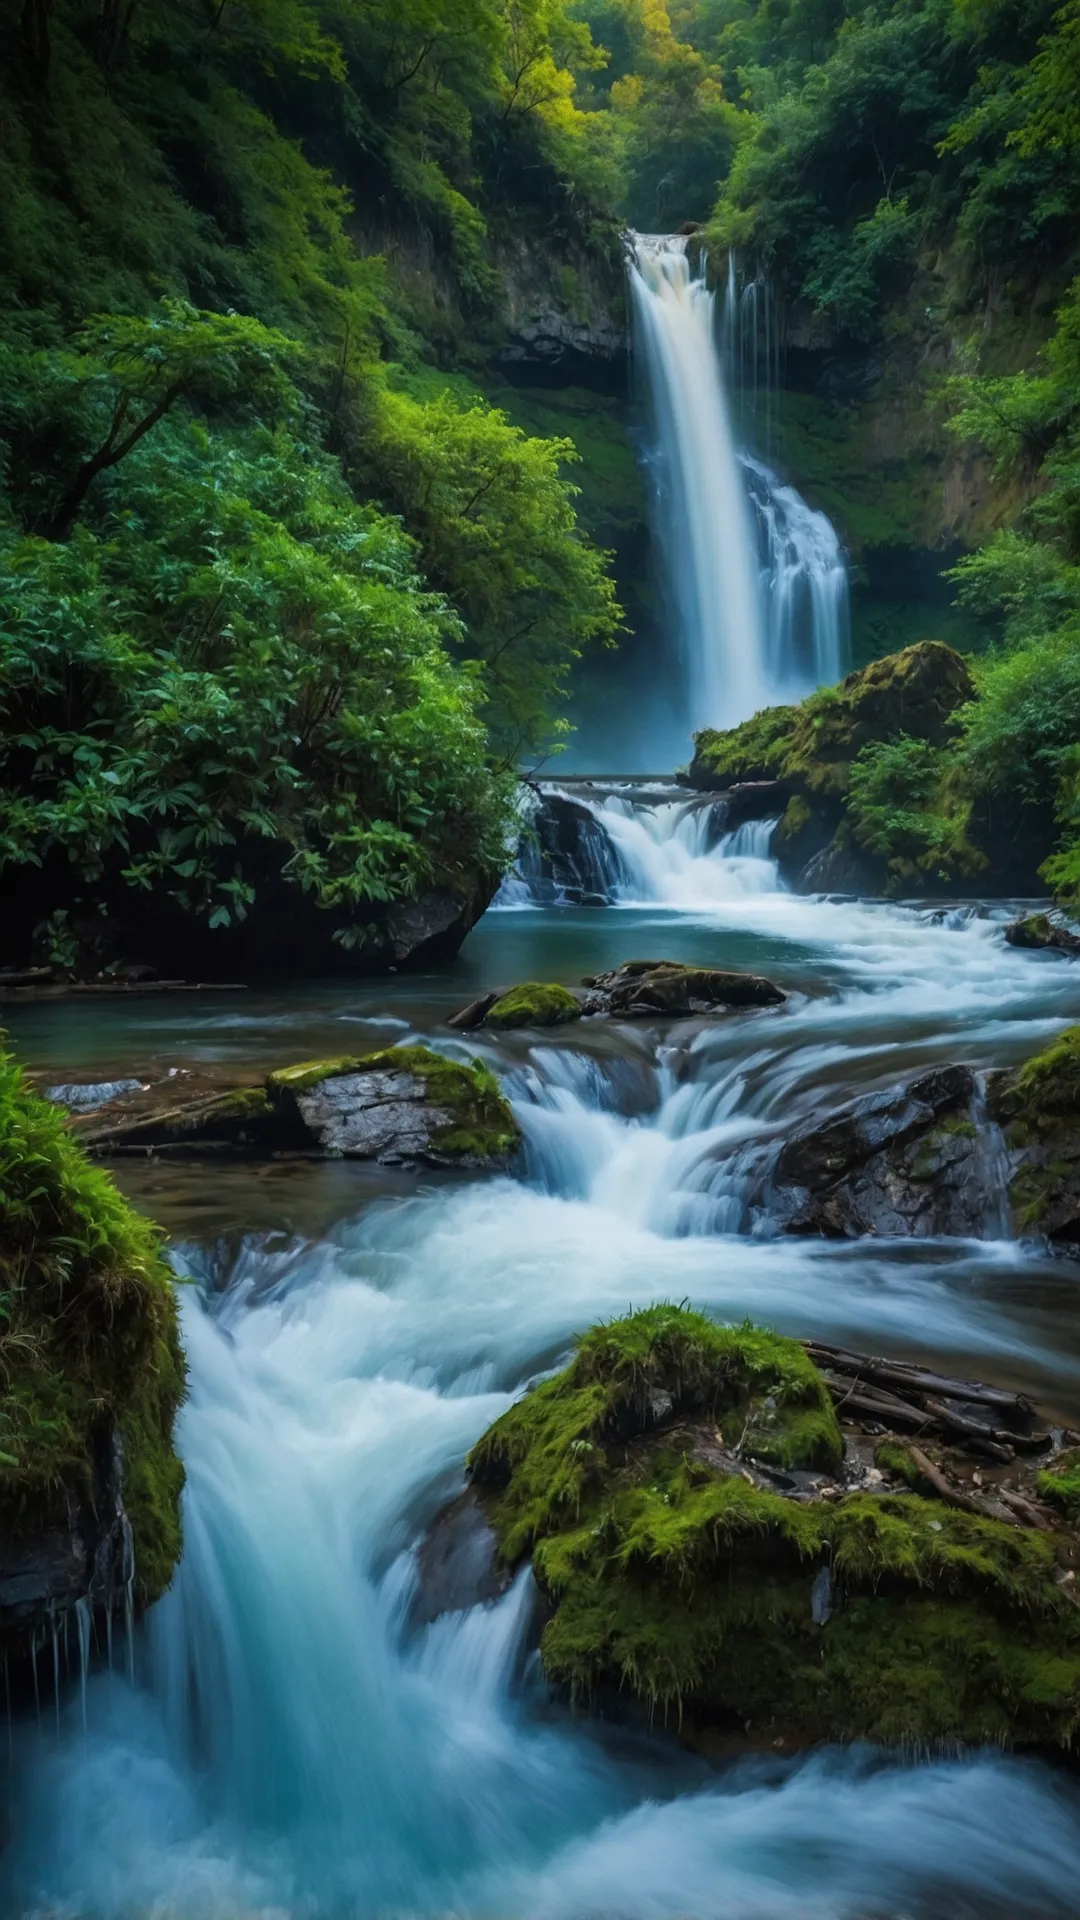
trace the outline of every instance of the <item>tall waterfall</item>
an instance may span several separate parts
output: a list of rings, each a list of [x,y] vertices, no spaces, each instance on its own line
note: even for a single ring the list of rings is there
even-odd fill
[[[636,326],[656,417],[661,528],[678,615],[687,726],[733,726],[761,707],[794,698],[841,676],[845,668],[847,587],[843,555],[832,524],[737,440],[726,388],[727,378],[756,377],[762,360],[770,377],[776,356],[775,317],[755,282],[751,290],[752,340],[741,326],[748,299],[737,291],[733,265],[720,340],[714,299],[702,267],[692,268],[685,236],[633,236],[630,276]]]

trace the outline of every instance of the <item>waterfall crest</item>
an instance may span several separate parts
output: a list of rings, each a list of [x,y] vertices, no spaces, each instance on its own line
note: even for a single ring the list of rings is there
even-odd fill
[[[636,328],[656,419],[659,518],[677,612],[687,728],[734,726],[762,707],[794,699],[844,674],[847,648],[847,579],[842,551],[833,525],[739,441],[727,392],[754,391],[765,386],[766,442],[770,436],[778,331],[768,292],[757,280],[740,294],[732,260],[721,329],[703,268],[691,266],[686,237],[631,236],[630,281]]]

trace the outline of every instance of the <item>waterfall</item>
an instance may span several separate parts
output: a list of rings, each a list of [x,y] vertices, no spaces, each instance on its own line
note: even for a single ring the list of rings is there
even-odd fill
[[[660,441],[664,531],[680,624],[688,716],[691,726],[734,724],[768,702],[762,623],[750,508],[740,471],[716,345],[714,300],[702,273],[692,272],[684,237],[636,236],[630,274],[634,309],[656,412]]]
[[[779,358],[777,319],[768,287],[756,279],[740,292],[732,258],[721,326],[718,330],[715,297],[706,284],[704,264],[692,268],[685,236],[632,236],[630,282],[637,333],[656,418],[659,519],[677,613],[687,727],[732,726],[764,706],[798,698],[846,671],[848,580],[839,541],[831,523],[740,441],[749,420],[758,434],[758,392],[763,389],[766,449],[772,437],[772,400]],[[738,434],[733,424],[728,387],[740,401]]]

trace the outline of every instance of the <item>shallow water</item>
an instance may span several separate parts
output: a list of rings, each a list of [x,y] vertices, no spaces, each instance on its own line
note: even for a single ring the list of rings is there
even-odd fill
[[[1080,1881],[1080,1811],[1071,1779],[998,1755],[922,1764],[858,1752],[707,1767],[665,1737],[576,1723],[547,1698],[529,1652],[532,1594],[525,1578],[500,1603],[411,1629],[414,1552],[424,1525],[461,1483],[463,1454],[489,1421],[594,1318],[667,1297],[808,1334],[944,1361],[1033,1390],[1064,1419],[1080,1420],[1080,1271],[1012,1243],[804,1243],[745,1232],[738,1199],[737,1149],[814,1109],[935,1060],[999,1066],[1021,1058],[1080,1012],[1080,967],[1005,946],[1001,916],[796,899],[760,855],[681,848],[655,870],[631,847],[646,900],[605,910],[490,913],[445,974],[184,1000],[18,1008],[10,1027],[27,1064],[68,1078],[196,1061],[252,1068],[423,1035],[461,1055],[480,1050],[502,1073],[527,1135],[525,1159],[514,1179],[408,1175],[342,1164],[214,1167],[119,1162],[120,1181],[179,1238],[192,1388],[179,1435],[188,1469],[185,1562],[140,1639],[135,1687],[113,1673],[90,1679],[85,1732],[76,1696],[59,1741],[46,1725],[15,1730],[21,1789],[13,1811],[7,1911],[85,1920],[287,1914],[322,1920],[390,1914],[782,1920],[1076,1914]],[[453,1036],[444,1017],[483,986],[530,977],[570,980],[636,954],[761,968],[791,991],[783,1009],[707,1022],[579,1026],[553,1036]]]

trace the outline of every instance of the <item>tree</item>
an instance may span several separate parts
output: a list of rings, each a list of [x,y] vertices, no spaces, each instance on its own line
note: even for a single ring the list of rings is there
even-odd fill
[[[371,449],[371,480],[378,483],[385,504],[402,513],[418,541],[427,576],[445,591],[466,621],[468,651],[480,662],[489,722],[507,764],[566,728],[552,716],[572,666],[587,646],[612,640],[622,620],[603,554],[583,539],[576,526],[573,488],[562,472],[577,456],[570,440],[529,438],[496,410],[477,405],[461,407],[449,394],[425,404],[389,391],[379,406]]]
[[[282,363],[300,352],[296,344],[250,317],[200,312],[179,300],[163,300],[150,316],[98,316],[79,331],[74,353],[49,356],[46,371],[56,399],[66,387],[69,405],[104,423],[104,432],[77,467],[43,530],[51,540],[68,539],[95,480],[123,461],[183,397],[218,403],[239,395],[271,416],[296,400]]]

